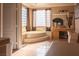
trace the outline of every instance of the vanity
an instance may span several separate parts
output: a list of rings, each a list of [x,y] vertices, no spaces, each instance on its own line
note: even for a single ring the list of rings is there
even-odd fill
[[[10,56],[11,55],[11,51],[10,40],[9,38],[0,38],[0,56]]]
[[[61,27],[59,28],[54,28],[52,32],[52,38],[56,40],[58,39],[62,39],[67,40],[68,38],[68,31],[70,31],[70,29],[68,28]]]

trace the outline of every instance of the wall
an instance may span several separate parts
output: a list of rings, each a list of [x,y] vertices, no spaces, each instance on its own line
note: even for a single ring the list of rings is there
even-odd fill
[[[78,33],[79,33],[79,25],[78,27],[79,23],[79,5],[76,5],[75,8],[75,32]]]
[[[13,45],[14,50],[16,47],[16,4],[15,3],[7,4],[9,3],[4,3],[4,7],[3,5],[4,10],[2,11],[4,11],[3,16],[3,36],[6,37],[10,38],[11,41]]]
[[[13,3],[9,4],[11,3],[7,3],[5,5],[4,3],[4,8],[3,12],[4,10],[3,17],[4,17],[3,20],[3,36],[6,37],[10,38],[13,45],[13,49],[19,48],[18,49],[22,47],[22,30],[21,26],[22,28],[21,21],[21,9],[22,5],[20,4]]]
[[[75,32],[78,33],[79,33],[79,25],[78,27],[79,23],[79,19],[75,19]]]
[[[60,7],[52,7],[51,10],[52,13],[51,13],[51,20],[55,17],[60,17],[63,18],[65,22],[65,25],[68,27],[66,24],[69,24],[67,23],[66,16],[62,16],[61,14],[60,16],[53,16],[53,14],[60,14],[60,10],[68,10],[68,12],[74,12],[74,6],[60,6]],[[31,21],[30,21],[30,24],[32,24],[32,20],[31,20],[32,19],[32,15],[30,15],[30,19]],[[73,23],[73,28],[74,28],[74,23]],[[69,15],[73,17],[73,14],[72,15]],[[32,27],[32,25],[29,26]],[[30,13],[31,14],[32,12]],[[74,18],[73,21],[74,21]],[[51,21],[52,22],[52,21]]]
[[[73,12],[74,10],[74,6],[63,6],[59,7],[53,7],[52,10],[52,14],[55,13],[53,14],[60,13],[59,11],[62,10],[68,10],[69,12]]]
[[[70,12],[74,12],[74,6],[63,6],[59,7],[52,7],[51,10],[52,14],[51,12],[51,21],[53,18],[53,14],[60,14],[60,10],[68,10]],[[32,15],[32,11],[31,10],[33,9],[28,10],[30,11],[30,26],[32,29],[32,18],[33,20]],[[64,16],[60,15],[59,17],[63,18],[66,24],[68,24],[66,18],[66,16]],[[50,34],[48,34],[50,31],[46,33],[50,36]],[[74,22],[73,24],[73,29],[74,27]],[[72,14],[71,16],[73,16]],[[56,17],[55,15],[54,17]],[[58,17],[58,16],[57,15],[57,17]],[[73,19],[73,21],[74,21],[74,20]]]
[[[72,26],[73,31],[75,27],[74,24],[75,26],[74,19],[74,6],[62,6],[60,7],[55,7],[51,8],[52,10],[52,19],[50,20],[52,20],[56,17],[59,17],[63,19],[64,20],[64,24],[67,28],[68,27],[68,23],[66,15],[53,15],[56,14],[66,14],[66,12],[60,12],[61,10],[65,10],[66,11],[67,10],[69,14],[68,13],[69,17],[73,17],[72,22],[73,23]],[[51,21],[51,22],[52,22],[53,21]]]

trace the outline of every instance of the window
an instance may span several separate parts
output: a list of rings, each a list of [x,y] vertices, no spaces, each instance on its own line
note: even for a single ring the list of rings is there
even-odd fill
[[[45,22],[46,24],[45,19],[45,10],[37,10],[36,13],[36,27],[39,26],[45,26],[46,25]]]
[[[22,8],[22,32],[25,32],[26,31],[27,21],[27,9],[23,7]]]
[[[35,28],[40,27],[50,27],[50,23],[51,15],[51,11],[49,10],[34,10],[33,13],[33,27],[37,27]]]

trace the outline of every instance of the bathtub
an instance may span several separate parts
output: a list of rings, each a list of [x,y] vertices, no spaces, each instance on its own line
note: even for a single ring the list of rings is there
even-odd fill
[[[34,38],[41,37],[46,35],[46,32],[44,31],[30,31],[23,34],[27,37],[25,38]]]
[[[45,31],[31,31],[24,33],[24,42],[36,42],[46,40],[48,39],[48,37]]]

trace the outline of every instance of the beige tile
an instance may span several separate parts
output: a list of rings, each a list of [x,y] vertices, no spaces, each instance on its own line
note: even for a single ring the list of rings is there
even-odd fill
[[[52,42],[46,41],[42,41],[44,42],[35,43],[26,45],[26,46],[13,53],[12,56],[44,56],[47,51],[50,47]]]

